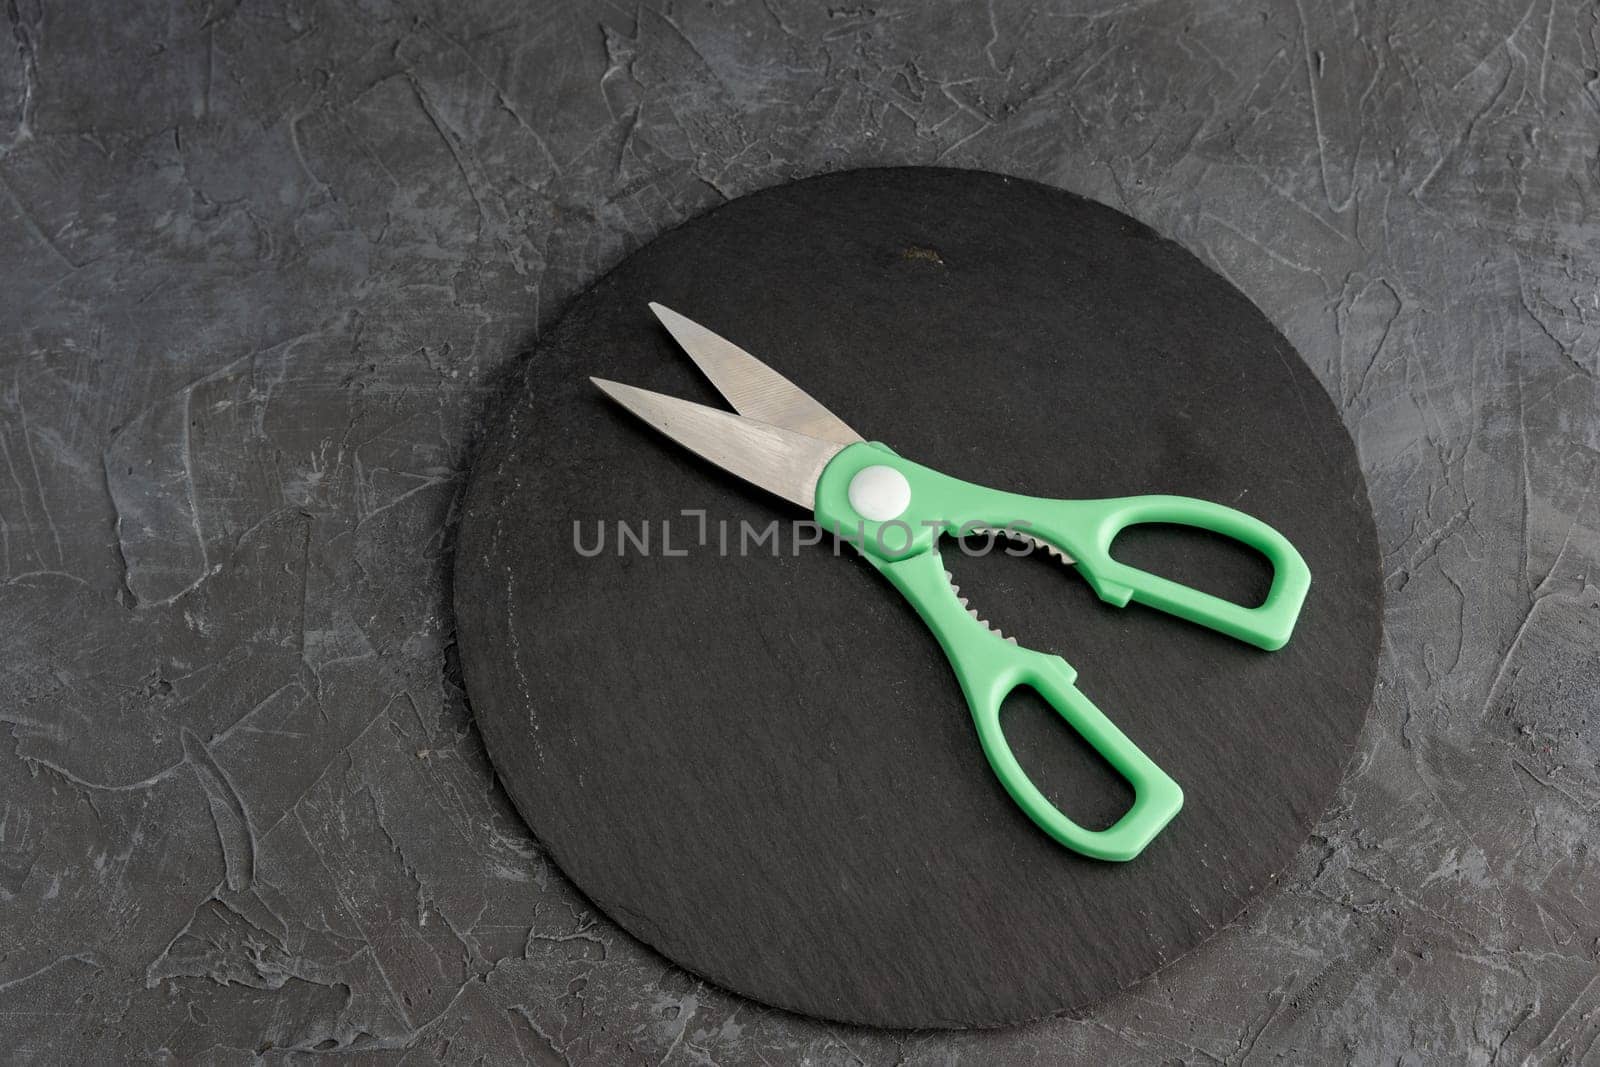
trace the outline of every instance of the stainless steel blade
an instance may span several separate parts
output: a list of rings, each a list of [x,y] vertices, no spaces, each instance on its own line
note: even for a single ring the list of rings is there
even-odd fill
[[[814,509],[816,484],[824,467],[845,445],[665,395],[598,378],[590,378],[595,385],[647,423],[695,453],[754,484],[810,510]]]
[[[702,326],[664,306],[651,301],[649,307],[705,375],[739,414],[813,437],[844,444],[860,442],[862,437],[803,390],[744,350]]]

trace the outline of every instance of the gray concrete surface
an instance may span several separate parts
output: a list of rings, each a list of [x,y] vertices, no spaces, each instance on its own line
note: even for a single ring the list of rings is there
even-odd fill
[[[248,1061],[345,1050],[374,1060],[613,1063],[1596,1062],[1600,1057],[1600,752],[1600,406],[1600,8],[1578,0],[1357,3],[1126,0],[1076,4],[756,1],[644,5],[7,2],[0,54],[0,765],[0,1046],[17,1062]],[[497,790],[458,685],[447,592],[455,505],[485,402],[571,294],[660,230],[738,194],[824,169],[933,162],[1020,174],[1098,197],[1183,242],[1249,294],[1296,344],[1344,411],[1368,475],[1386,560],[1388,637],[1373,716],[1339,798],[1278,889],[1202,949],[1094,1013],[1017,1030],[960,1034],[851,1031],[761,1009],[677,972],[590,910],[540,854]]]

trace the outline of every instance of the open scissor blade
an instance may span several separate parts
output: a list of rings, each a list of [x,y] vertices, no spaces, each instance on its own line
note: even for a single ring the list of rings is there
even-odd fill
[[[842,445],[860,442],[863,438],[816,400],[773,369],[729,341],[667,307],[651,301],[649,307],[693,361],[740,415]]]
[[[824,467],[845,445],[665,395],[593,377],[590,381],[634,414],[690,450],[746,480],[811,511],[814,507],[816,485]]]

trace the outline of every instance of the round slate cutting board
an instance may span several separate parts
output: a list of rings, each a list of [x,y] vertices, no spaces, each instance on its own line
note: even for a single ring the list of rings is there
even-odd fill
[[[1370,702],[1379,640],[1381,582],[1374,528],[1353,446],[1328,398],[1290,346],[1246,298],[1177,245],[1111,209],[1041,185],[984,173],[908,167],[819,177],[737,200],[656,239],[579,297],[534,353],[478,455],[460,534],[455,586],[460,646],[471,703],[506,791],[557,864],[612,919],[686,969],[771,1005],[843,1021],[895,1026],[974,1027],[1020,1022],[1101,1000],[1194,948],[1273,883],[1335,791]],[[914,612],[854,552],[787,525],[800,511],[686,452],[612,404],[588,382],[590,374],[723,406],[645,307],[655,299],[725,335],[793,379],[869,438],[956,477],[1030,494],[1077,498],[1165,492],[1222,501],[1262,517],[1298,545],[1315,577],[1291,645],[1269,654],[1144,607],[1110,608],[1061,563],[945,542],[945,559],[984,616],[1027,646],[1060,653],[1080,671],[1078,686],[1186,790],[1184,810],[1139,858],[1123,865],[1089,860],[1059,847],[1014,806],[988,767],[949,666]],[[1064,811],[1092,827],[1109,825],[1129,801],[1129,789],[1037,699],[1023,691],[1006,704],[1006,730],[1023,763]],[[1118,539],[1118,558],[1245,602],[1264,593],[1269,575],[1259,556],[1207,534],[1141,527]]]

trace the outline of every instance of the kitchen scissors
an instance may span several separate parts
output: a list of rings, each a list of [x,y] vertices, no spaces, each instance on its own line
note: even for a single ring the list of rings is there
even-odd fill
[[[1100,860],[1125,861],[1137,856],[1179,811],[1183,791],[1076,687],[1076,671],[1061,657],[1024,648],[993,630],[959,597],[938,551],[939,536],[992,531],[1028,540],[1077,568],[1102,600],[1121,608],[1132,600],[1270,651],[1287,643],[1309,588],[1310,571],[1293,544],[1266,523],[1230,507],[1183,496],[1147,495],[1094,500],[1047,499],[998,491],[956,479],[906,459],[883,444],[866,440],[788,379],[732,343],[672,310],[651,302],[650,309],[738,414],[606,380],[590,379],[604,392],[651,426],[709,461],[813,513],[819,525],[848,541],[900,591],[930,628],[950,661],[972,714],[982,748],[1004,788],[1035,823],[1068,849]],[[1134,802],[1118,821],[1104,830],[1089,831],[1059,811],[1026,775],[1005,739],[999,715],[1006,696],[1020,685],[1034,688],[1134,789]],[[1176,524],[1205,529],[1242,542],[1264,554],[1275,574],[1262,604],[1245,607],[1118,562],[1109,551],[1121,530],[1139,523]]]

